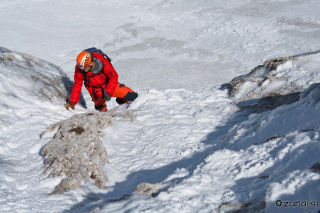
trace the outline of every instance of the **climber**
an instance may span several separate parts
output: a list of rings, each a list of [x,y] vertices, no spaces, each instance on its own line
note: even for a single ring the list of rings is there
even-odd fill
[[[118,82],[118,75],[113,67],[110,62],[111,61],[105,54],[96,52],[90,52],[84,49],[78,56],[76,60],[77,64],[75,68],[74,80],[75,82],[70,97],[69,102],[66,106],[67,109],[71,108],[74,109],[74,107],[78,102],[80,97],[83,81],[86,88],[90,94],[93,101],[95,105],[95,109],[99,111],[103,112],[107,111],[106,101],[110,101],[111,97],[116,97],[116,102],[120,105],[125,103],[134,101],[138,96],[138,94],[128,87]]]

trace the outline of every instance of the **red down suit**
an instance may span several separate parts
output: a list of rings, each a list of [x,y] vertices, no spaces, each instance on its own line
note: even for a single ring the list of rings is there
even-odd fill
[[[85,73],[82,69],[81,71],[76,65],[75,69],[74,80],[75,81],[69,101],[70,104],[75,105],[77,104],[80,98],[81,90],[83,82],[84,82],[86,88],[90,94],[95,104],[95,108],[100,111],[106,111],[106,106],[104,98],[105,96],[109,95],[113,97],[117,97],[117,102],[120,104],[130,101],[132,101],[137,98],[138,94],[123,84],[118,83],[118,75],[108,59],[105,59],[102,54],[96,53],[91,53],[94,57],[102,62],[102,70],[96,74],[90,71]]]

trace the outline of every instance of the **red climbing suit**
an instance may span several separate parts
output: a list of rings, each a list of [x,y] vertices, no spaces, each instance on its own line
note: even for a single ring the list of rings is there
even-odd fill
[[[117,97],[117,102],[120,104],[130,101],[132,101],[137,98],[138,94],[129,88],[122,84],[118,83],[118,75],[111,63],[100,54],[98,53],[92,53],[93,56],[98,59],[102,62],[102,71],[96,74],[90,71],[89,72],[85,72],[79,69],[77,65],[75,68],[74,81],[75,81],[69,101],[70,104],[75,105],[77,104],[80,98],[81,90],[83,82],[84,82],[86,88],[90,94],[95,104],[95,108],[100,111],[106,111],[107,109],[104,98],[108,95],[112,97]]]

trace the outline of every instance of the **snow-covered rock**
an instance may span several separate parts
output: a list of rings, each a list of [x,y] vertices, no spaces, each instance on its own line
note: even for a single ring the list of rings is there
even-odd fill
[[[0,69],[1,67],[0,77],[2,81],[2,87],[0,87],[0,99],[6,103],[1,105],[2,110],[10,108],[14,108],[26,105],[25,101],[29,101],[24,98],[31,96],[35,100],[46,100],[46,104],[64,104],[70,95],[73,86],[73,82],[69,78],[59,67],[51,63],[42,60],[27,54],[11,50],[4,47],[0,47]],[[87,107],[82,95],[81,96],[80,103],[83,107]],[[10,96],[10,101],[5,101],[9,98]]]
[[[320,54],[318,50],[314,52],[307,53],[286,57],[282,57],[266,60],[263,64],[258,66],[251,70],[248,74],[235,77],[228,85],[229,93],[236,103],[243,101],[256,99],[273,96],[282,96],[301,91],[309,87],[311,84],[319,82],[320,78],[317,71],[315,64],[320,64]]]
[[[252,69],[249,74],[239,76],[234,78],[228,85],[229,93],[231,96],[235,96],[239,97],[239,93],[241,93],[246,97],[242,97],[242,101],[244,99],[250,99],[258,97],[259,94],[256,94],[255,90],[258,89],[255,87],[260,87],[268,81],[270,82],[273,81],[272,75],[273,76],[275,76],[275,73],[270,74],[270,72],[276,70],[276,69],[279,65],[283,64],[288,61],[290,61],[297,60],[293,57],[278,57],[280,58],[271,59],[264,62],[263,65],[260,65]],[[269,94],[264,92],[263,96],[268,96]],[[249,86],[249,84],[253,87],[251,88],[243,88]],[[282,92],[282,94],[286,94],[289,92]],[[244,87],[243,84],[247,84]],[[262,89],[260,88],[260,90],[264,90]]]
[[[133,194],[132,195],[132,196],[137,195],[146,195],[151,196],[157,193],[159,188],[159,184],[142,183],[138,185],[135,190]]]
[[[92,112],[75,115],[68,119],[49,126],[41,135],[42,137],[46,132],[58,129],[56,134],[54,136],[43,148],[41,152],[42,156],[45,157],[45,174],[49,174],[49,177],[65,177],[51,194],[61,193],[80,186],[80,180],[93,181],[96,186],[100,188],[105,188],[105,184],[108,179],[106,173],[103,169],[107,161],[107,151],[100,138],[104,136],[102,130],[107,127],[112,125],[115,116],[132,120],[134,116],[132,109],[131,111],[117,112],[108,112],[104,113],[96,112]]]
[[[320,81],[320,77],[316,74],[315,70],[308,70],[310,65],[316,63],[320,64],[319,55],[319,51],[308,53],[293,56],[276,58],[267,60],[263,64],[258,66],[251,70],[251,72],[245,75],[238,76],[228,83],[228,88],[229,94],[235,104],[242,109],[249,109],[254,111],[252,112],[260,113],[266,110],[271,110],[285,104],[290,104],[299,100],[301,91],[308,88],[311,85]]]

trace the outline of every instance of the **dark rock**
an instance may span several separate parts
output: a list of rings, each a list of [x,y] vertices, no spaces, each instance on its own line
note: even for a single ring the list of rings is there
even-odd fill
[[[318,162],[311,167],[310,170],[317,173],[320,173],[320,161]]]

